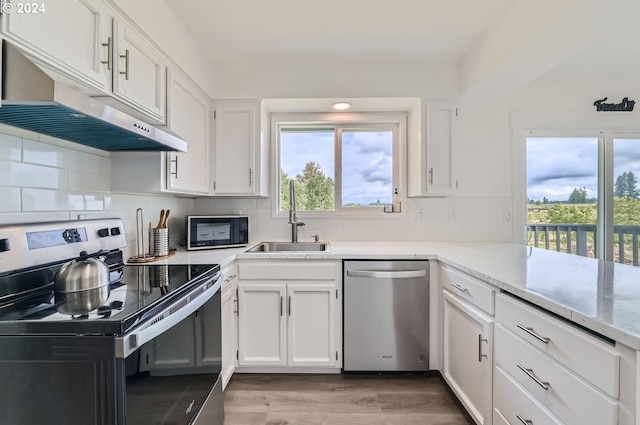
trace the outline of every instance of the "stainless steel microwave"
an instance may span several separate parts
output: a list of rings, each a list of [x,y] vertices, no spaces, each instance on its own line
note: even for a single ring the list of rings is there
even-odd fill
[[[249,229],[248,216],[232,215],[223,216],[219,215],[213,216],[191,215],[186,216],[187,226],[187,250],[194,250],[235,247],[240,247],[248,245],[249,241]]]

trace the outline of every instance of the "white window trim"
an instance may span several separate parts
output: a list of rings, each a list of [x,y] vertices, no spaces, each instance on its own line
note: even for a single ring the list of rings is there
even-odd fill
[[[397,125],[398,130],[393,148],[394,174],[393,178],[398,188],[402,204],[406,206],[406,161],[407,139],[407,119],[408,113],[397,112],[391,113],[378,112],[361,113],[271,113],[271,138],[272,150],[271,167],[272,218],[288,217],[287,211],[279,211],[280,187],[280,155],[279,126],[283,124],[329,126],[348,126],[353,123],[353,128],[374,128],[381,125]],[[383,208],[363,208],[339,208],[333,211],[314,212],[304,211],[298,211],[298,217],[315,218],[346,217],[377,217],[404,218],[406,209],[404,206],[401,213],[384,213]],[[334,160],[336,164],[336,175],[341,169],[342,158],[336,155]],[[341,195],[341,189],[336,178],[336,203]]]

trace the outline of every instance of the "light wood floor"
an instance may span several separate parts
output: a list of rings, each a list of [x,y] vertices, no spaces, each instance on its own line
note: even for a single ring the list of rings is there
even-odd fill
[[[470,425],[474,422],[466,414],[438,374],[420,375],[316,375],[234,374],[225,391],[225,425],[437,425]]]

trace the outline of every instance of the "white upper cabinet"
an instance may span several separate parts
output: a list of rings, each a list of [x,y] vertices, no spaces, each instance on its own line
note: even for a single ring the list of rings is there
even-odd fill
[[[112,17],[109,9],[97,0],[58,0],[42,3],[45,9],[42,13],[3,13],[2,18],[2,32],[7,39],[26,49],[40,60],[60,69],[71,77],[88,86],[103,91],[111,91],[111,60],[108,55],[112,52]]]
[[[422,137],[409,138],[408,149],[408,197],[444,196],[449,195],[454,191],[456,184],[454,175],[453,150],[455,139],[455,128],[457,113],[457,107],[452,103],[427,103],[424,108],[422,116]]]
[[[161,124],[165,124],[166,100],[166,65],[159,51],[154,48],[149,41],[135,30],[123,20],[115,19],[113,25],[113,95],[124,103],[135,109],[140,110]]]
[[[260,102],[253,100],[247,101],[214,101],[214,109],[215,135],[213,159],[214,168],[213,187],[212,195],[235,196],[267,196],[268,175],[266,141],[262,138]]]
[[[161,54],[145,36],[135,30],[123,17],[118,15],[104,3],[97,0],[58,0],[43,3],[45,10],[41,13],[6,13],[2,15],[2,32],[5,38],[22,48],[39,63],[53,70],[70,82],[92,95],[100,97],[108,103],[115,103],[111,97],[118,100],[120,104],[129,108],[129,112],[155,124],[166,124],[166,63]]]
[[[210,155],[210,99],[198,86],[182,73],[170,70],[168,74],[168,102],[167,113],[168,123],[171,130],[187,141],[188,147],[186,152],[172,152],[167,154],[167,190],[186,193],[203,194],[208,194],[210,187],[209,183]]]

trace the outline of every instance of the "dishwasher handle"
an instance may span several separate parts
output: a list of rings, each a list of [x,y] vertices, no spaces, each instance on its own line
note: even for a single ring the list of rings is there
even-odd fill
[[[397,278],[406,279],[412,278],[427,277],[427,270],[356,270],[347,270],[347,276],[355,277],[374,278],[390,278],[399,279]]]

